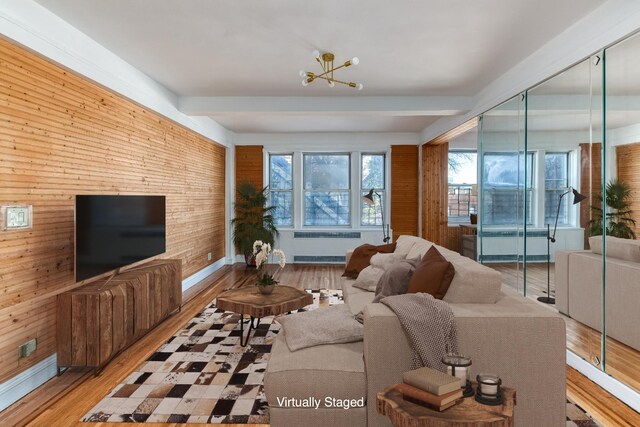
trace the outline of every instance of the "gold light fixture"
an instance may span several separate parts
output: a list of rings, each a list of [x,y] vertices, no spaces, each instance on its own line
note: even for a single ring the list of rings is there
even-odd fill
[[[329,52],[321,54],[318,50],[314,50],[312,54],[316,60],[321,66],[323,71],[320,75],[312,72],[301,70],[298,75],[303,78],[302,83],[303,86],[307,86],[318,78],[327,81],[330,87],[334,87],[336,82],[359,90],[363,89],[363,83],[347,82],[339,80],[334,78],[334,72],[341,68],[358,65],[359,59],[355,57],[345,62],[338,66],[334,66],[335,55]]]

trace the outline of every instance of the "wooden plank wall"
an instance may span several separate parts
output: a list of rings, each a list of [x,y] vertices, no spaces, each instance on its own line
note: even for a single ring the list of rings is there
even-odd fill
[[[259,145],[254,145],[250,146],[235,146],[235,178],[236,186],[242,182],[251,182],[261,189],[268,183],[263,183],[264,179],[263,154],[263,146]]]
[[[419,147],[415,145],[393,145],[391,148],[391,168],[390,172],[391,182],[391,218],[390,222],[393,233],[395,239],[401,235],[407,235],[418,236],[418,223],[419,170]]]
[[[616,146],[616,151],[617,175],[620,181],[627,183],[631,188],[631,202],[630,209],[633,213],[633,218],[636,222],[636,226],[632,228],[640,240],[640,143],[634,143],[632,144]]]
[[[589,231],[590,227],[589,223],[592,213],[591,206],[597,205],[601,205],[598,195],[601,196],[602,188],[602,164],[601,159],[602,143],[584,143],[579,145],[581,149],[580,154],[580,193],[589,197],[587,200],[580,204],[580,227],[585,229],[584,238],[584,246],[586,250],[590,248],[588,239],[590,235]]]
[[[0,232],[0,382],[17,374],[55,352],[56,295],[74,286],[74,194],[150,194],[167,196],[167,252],[159,258],[179,258],[183,260],[183,276],[187,277],[225,255],[225,148],[167,119],[4,40],[0,40],[0,205],[29,204],[33,205],[33,228],[29,230]],[[18,346],[33,338],[37,338],[37,350],[29,357],[18,360]],[[212,261],[207,260],[207,252],[212,252]]]
[[[459,251],[460,247],[461,229],[457,226],[449,227],[447,217],[448,199],[448,142],[437,144],[426,144],[422,146],[422,237],[437,244],[452,250]]]

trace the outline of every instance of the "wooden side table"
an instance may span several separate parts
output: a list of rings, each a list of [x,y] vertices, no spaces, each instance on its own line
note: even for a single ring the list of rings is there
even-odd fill
[[[397,391],[393,385],[378,393],[376,407],[379,414],[388,416],[395,427],[514,427],[513,412],[516,401],[516,390],[509,388],[503,387],[504,403],[495,407],[478,403],[473,396],[459,399],[456,405],[442,412],[430,409],[404,400],[401,393]]]
[[[274,315],[278,315],[302,308],[313,303],[313,296],[306,291],[288,286],[279,285],[274,288],[273,293],[266,295],[261,293],[256,286],[245,287],[226,291],[220,294],[216,299],[216,307],[220,309],[237,313],[241,315],[240,324],[240,342],[241,346],[246,346],[250,338],[251,330],[259,326],[261,318]],[[244,339],[244,315],[249,315],[249,329]]]

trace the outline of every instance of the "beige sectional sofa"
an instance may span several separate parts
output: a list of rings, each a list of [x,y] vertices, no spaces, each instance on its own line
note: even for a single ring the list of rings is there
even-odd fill
[[[607,235],[606,240],[607,261],[606,266],[606,335],[640,351],[640,311],[637,306],[640,299],[640,241],[615,238]],[[584,251],[564,251],[556,253],[555,270],[556,308],[562,313],[598,331],[602,331],[602,315],[603,293],[602,277],[603,271],[602,236],[594,236],[589,239],[592,250]]]
[[[344,279],[342,286],[345,302],[354,314],[364,308],[364,342],[324,345],[291,352],[287,346],[284,333],[278,334],[265,375],[265,391],[270,409],[272,426],[324,426],[391,426],[388,419],[376,413],[376,393],[388,386],[401,381],[402,372],[409,370],[412,351],[408,338],[394,313],[385,304],[371,304],[374,294],[353,287],[353,280]],[[472,373],[493,372],[501,376],[504,385],[517,389],[516,426],[565,426],[565,359],[566,355],[565,326],[563,319],[552,311],[520,296],[512,290],[495,286],[500,277],[492,270],[444,248],[437,247],[444,256],[454,264],[456,274],[447,295],[457,323],[459,350],[473,359]],[[401,236],[395,251],[411,256],[425,253],[432,243],[412,236]],[[290,407],[284,399],[308,399],[312,397],[322,402],[317,408]],[[345,409],[333,407],[333,398],[365,401],[365,407]],[[475,297],[486,301],[482,303],[456,302]]]

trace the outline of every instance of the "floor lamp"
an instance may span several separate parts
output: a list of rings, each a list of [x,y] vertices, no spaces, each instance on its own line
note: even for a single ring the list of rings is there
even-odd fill
[[[554,224],[553,235],[550,234],[550,224],[547,224],[547,296],[542,296],[537,298],[538,301],[548,304],[555,304],[555,298],[550,296],[550,243],[555,243],[555,241],[558,219],[561,207],[563,197],[569,193],[573,193],[573,204],[576,205],[587,199],[587,196],[581,194],[573,188],[569,186],[569,190],[560,195]]]
[[[389,226],[387,223],[385,226],[384,215],[384,208],[381,196],[373,187],[367,194],[362,197],[364,202],[371,206],[375,206],[374,195],[378,196],[380,207],[382,223],[383,237],[383,242],[387,244],[390,240],[389,231]]]

